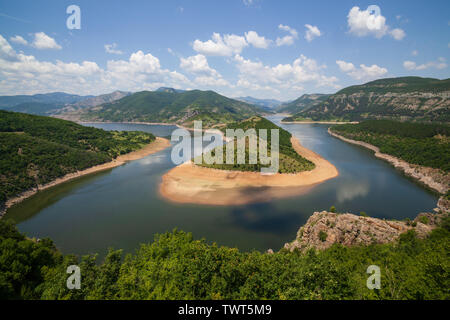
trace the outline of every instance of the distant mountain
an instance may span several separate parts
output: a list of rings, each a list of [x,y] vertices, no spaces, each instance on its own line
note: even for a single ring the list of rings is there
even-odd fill
[[[0,109],[17,112],[39,115],[53,115],[68,112],[72,112],[81,108],[92,107],[105,103],[117,100],[131,94],[130,92],[114,91],[113,93],[96,96],[82,96],[63,93],[55,93],[31,95],[9,96],[0,96]]]
[[[246,97],[238,97],[234,99],[245,102],[259,106],[268,110],[271,110],[277,107],[283,103],[283,102],[273,99],[260,99],[248,96]]]
[[[17,105],[9,107],[0,107],[0,109],[11,111],[36,115],[48,115],[52,114],[58,111],[60,107],[61,109],[61,104],[51,103],[28,102],[27,102],[23,103],[21,103]]]
[[[284,121],[320,120],[325,121],[358,121],[366,119],[386,119],[420,121],[450,122],[450,79],[441,80],[432,78],[410,77],[400,77],[375,80],[362,85],[351,86],[341,90],[335,94],[330,96],[327,100],[311,108],[306,109],[295,114],[291,117],[285,118]]]
[[[156,92],[162,92],[177,93],[181,93],[186,91],[186,90],[170,88],[171,87],[161,87],[157,89]]]
[[[81,100],[76,103],[72,104],[73,106],[78,107],[92,107],[100,105],[106,103],[112,102],[120,99],[131,94],[131,92],[117,91],[108,94],[104,94],[97,96],[92,97]]]
[[[188,126],[192,125],[193,120],[203,120],[204,127],[210,127],[235,121],[245,119],[251,116],[263,113],[262,109],[250,104],[225,97],[213,91],[207,91],[194,90],[190,91],[177,92],[157,91],[144,91],[135,93],[113,102],[90,108],[80,110],[76,112],[69,112],[58,116],[66,119],[90,121],[106,121],[123,122],[123,121],[176,123]]]
[[[75,103],[81,100],[88,98],[93,96],[83,96],[58,92],[54,93],[27,95],[4,96],[0,96],[0,107],[11,107],[26,103],[34,103],[55,104],[62,105]]]
[[[294,114],[308,109],[317,105],[325,101],[331,94],[305,94],[291,102],[280,105],[276,110],[277,112],[284,113]]]

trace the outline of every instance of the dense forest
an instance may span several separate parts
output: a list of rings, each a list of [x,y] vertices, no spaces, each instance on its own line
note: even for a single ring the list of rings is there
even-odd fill
[[[38,185],[44,184],[64,175],[110,161],[120,155],[139,149],[155,139],[152,134],[141,132],[128,132],[106,131],[94,128],[82,126],[72,122],[52,118],[5,111],[0,111],[0,172],[0,208],[6,200]]]
[[[122,255],[122,251],[110,249],[103,262],[98,263],[95,255],[88,255],[81,258],[71,255],[63,255],[58,252],[50,239],[29,239],[19,233],[11,222],[0,220],[0,299],[450,299],[450,281],[448,251],[450,244],[450,222],[447,217],[426,239],[418,239],[413,230],[403,234],[396,243],[346,247],[336,244],[322,251],[311,249],[305,252],[281,250],[272,254],[257,252],[242,252],[235,248],[224,247],[194,239],[191,234],[180,231],[157,235],[152,243],[142,244],[135,254]],[[68,265],[78,265],[81,270],[81,290],[70,290],[65,286],[68,276],[66,272]],[[367,275],[366,270],[369,265],[378,265],[381,270],[381,289],[369,290],[366,285]]]
[[[293,148],[290,140],[292,136],[289,132],[277,126],[267,119],[255,116],[240,122],[234,122],[221,129],[225,134],[227,129],[242,129],[244,132],[249,129],[255,129],[258,137],[259,137],[259,129],[267,129],[267,146],[268,154],[270,157],[271,143],[271,129],[279,129],[279,166],[278,173],[293,173],[311,170],[316,166],[313,163],[299,155]],[[208,164],[204,162],[200,166],[224,170],[251,171],[260,172],[262,167],[268,167],[269,165],[261,164],[259,156],[256,164],[249,164],[249,142],[246,138],[245,163],[243,164],[238,164],[237,159],[237,143],[235,138],[233,142],[229,142],[223,147],[216,148],[212,153],[213,155],[217,152],[223,152],[223,164]],[[232,143],[234,143],[234,164],[225,164],[227,146]]]
[[[440,169],[448,173],[450,170],[450,126],[437,124],[424,124],[392,121],[386,120],[368,120],[355,125],[349,124],[332,126],[330,130],[349,139],[363,141],[378,147],[382,153],[389,154],[404,160],[410,163],[435,168]]]

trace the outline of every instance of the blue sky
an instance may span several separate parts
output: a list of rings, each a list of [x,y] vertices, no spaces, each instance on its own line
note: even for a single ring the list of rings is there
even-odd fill
[[[153,90],[161,86],[167,86],[185,89],[210,89],[231,97],[251,95],[260,98],[293,99],[305,93],[332,93],[340,88],[380,78],[413,75],[443,79],[449,77],[450,29],[450,1],[272,1],[268,0],[124,1],[15,1],[0,2],[0,94],[4,95],[40,93],[58,91],[80,94],[100,94],[118,90],[134,91]],[[71,30],[66,27],[66,8],[74,3],[81,9],[81,30]],[[370,5],[377,5],[381,12],[367,10]]]

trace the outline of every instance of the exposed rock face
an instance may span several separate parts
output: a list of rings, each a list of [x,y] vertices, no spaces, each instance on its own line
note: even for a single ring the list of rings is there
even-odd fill
[[[409,120],[413,119],[420,120],[428,120],[449,121],[445,115],[450,109],[450,91],[436,93],[428,92],[396,93],[389,92],[381,94],[373,92],[359,92],[351,94],[336,94],[331,97],[325,102],[305,112],[304,116],[320,116],[324,117],[328,116],[339,117],[348,116],[353,117],[352,120],[359,120],[367,118],[374,119],[380,119],[385,118],[390,119]]]
[[[425,237],[435,226],[438,214],[420,214],[413,223],[409,223],[401,221],[391,221],[368,217],[359,216],[348,213],[342,214],[323,211],[324,212],[315,212],[308,220],[304,226],[298,230],[297,237],[293,242],[285,244],[284,248],[293,251],[294,249],[305,250],[312,248],[321,249],[326,249],[335,243],[339,243],[345,246],[360,245],[368,245],[374,243],[387,243],[396,240],[401,234],[406,232],[411,229],[414,229],[419,237]],[[428,219],[420,218],[421,215],[426,215]],[[419,221],[426,221],[426,224]]]

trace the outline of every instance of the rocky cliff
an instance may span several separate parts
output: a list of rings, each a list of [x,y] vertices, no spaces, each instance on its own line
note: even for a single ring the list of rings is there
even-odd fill
[[[343,214],[324,211],[322,212],[315,212],[308,220],[304,226],[299,229],[296,239],[290,243],[286,243],[284,247],[291,251],[298,249],[302,251],[312,248],[321,249],[326,249],[335,243],[339,243],[345,246],[362,245],[368,245],[374,243],[386,243],[394,241],[403,233],[413,228],[419,237],[425,237],[440,221],[447,214],[443,213],[436,214],[430,213],[422,213],[418,215],[414,221],[393,221],[356,215],[348,213]]]
[[[366,119],[387,119],[450,122],[450,83],[449,79],[444,80],[414,77],[402,77],[404,78],[381,79],[361,85],[346,88],[329,97],[326,101],[294,115],[292,120],[304,119],[319,120],[335,120],[358,121]]]

